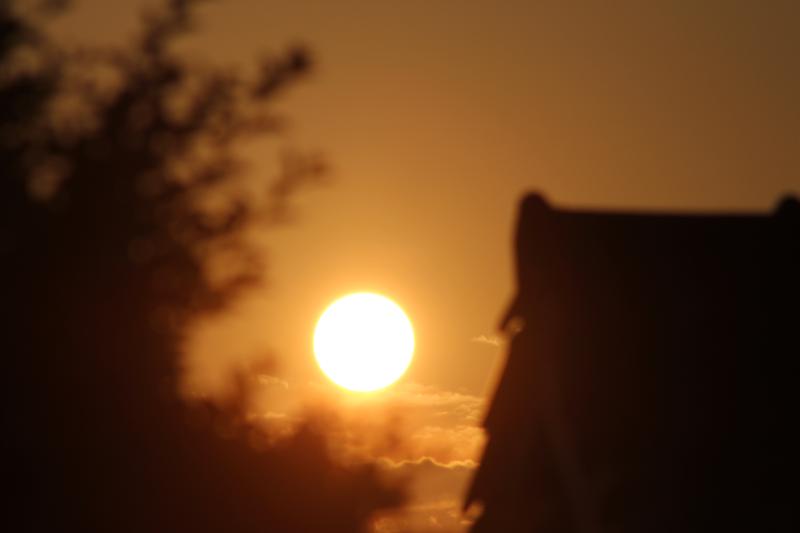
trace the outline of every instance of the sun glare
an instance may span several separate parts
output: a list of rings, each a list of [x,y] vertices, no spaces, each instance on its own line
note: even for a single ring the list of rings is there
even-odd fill
[[[314,350],[317,362],[324,374],[338,385],[351,391],[364,392],[374,391],[389,386],[401,377],[411,363],[414,347],[414,335],[411,323],[402,309],[390,299],[374,293],[356,293],[342,297],[331,304],[320,317],[314,333]]]

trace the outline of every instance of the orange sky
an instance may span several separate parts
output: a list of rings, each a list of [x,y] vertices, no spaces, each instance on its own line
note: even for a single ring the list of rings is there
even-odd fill
[[[228,0],[201,8],[197,34],[184,49],[208,61],[249,63],[263,51],[302,41],[311,47],[319,63],[312,77],[283,100],[294,145],[322,150],[333,169],[330,183],[300,197],[293,225],[264,237],[271,250],[270,288],[253,294],[233,313],[204,330],[194,346],[198,384],[215,380],[230,363],[274,352],[278,360],[277,377],[289,387],[270,394],[276,407],[287,389],[300,396],[326,386],[311,356],[311,334],[315,320],[329,302],[348,291],[373,290],[388,294],[406,309],[417,330],[417,355],[403,382],[390,393],[398,405],[416,409],[409,431],[414,468],[428,471],[426,527],[457,528],[459,520],[433,507],[447,496],[457,499],[465,461],[473,459],[481,438],[473,426],[500,362],[501,348],[475,339],[494,335],[494,325],[512,291],[510,238],[516,202],[524,190],[542,190],[552,202],[574,206],[698,209],[768,209],[783,192],[800,191],[800,31],[800,4],[794,1],[758,1],[574,2],[447,0],[390,2]],[[58,34],[69,39],[111,41],[132,33],[141,2],[90,0],[55,25]],[[451,463],[452,481],[435,481],[442,474],[423,457]],[[265,172],[267,157],[256,154],[253,172]],[[427,441],[443,443],[436,458]]]

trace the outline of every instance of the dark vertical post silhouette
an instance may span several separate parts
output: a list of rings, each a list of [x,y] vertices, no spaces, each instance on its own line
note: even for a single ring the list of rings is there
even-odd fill
[[[680,214],[584,211],[553,208],[540,195],[529,195],[521,204],[516,237],[517,294],[501,324],[512,337],[508,359],[485,422],[489,441],[465,505],[480,501],[485,508],[472,531],[589,532],[685,532],[784,531],[796,526],[798,438],[794,437],[798,403],[795,372],[800,316],[800,203],[788,197],[770,214]]]

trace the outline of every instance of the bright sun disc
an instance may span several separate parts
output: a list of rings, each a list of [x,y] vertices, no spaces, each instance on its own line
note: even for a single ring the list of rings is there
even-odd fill
[[[411,363],[414,347],[414,335],[411,323],[401,308],[388,298],[374,293],[356,293],[342,297],[331,304],[320,317],[314,333],[314,350],[317,362],[325,375],[338,385],[352,391],[367,392],[387,387],[401,377]]]

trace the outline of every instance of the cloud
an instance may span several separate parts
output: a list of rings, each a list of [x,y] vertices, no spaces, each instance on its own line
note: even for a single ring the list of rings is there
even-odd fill
[[[431,410],[429,414],[440,416],[447,415],[455,418],[455,423],[479,423],[485,403],[485,399],[479,396],[457,391],[451,391],[414,383],[405,383],[390,392],[390,399],[404,409],[414,408],[418,411]]]
[[[469,340],[474,343],[485,344],[496,347],[500,346],[503,340],[496,336],[489,336],[482,334],[472,338]]]
[[[477,461],[485,440],[484,430],[480,426],[485,405],[485,398],[464,392],[441,389],[436,387],[412,383],[406,383],[399,386],[387,396],[387,409],[395,414],[392,420],[398,434],[394,449],[376,455],[398,461],[418,461],[424,458],[430,458],[441,464],[448,464],[457,461]]]
[[[295,434],[298,428],[302,426],[303,419],[284,412],[276,411],[267,411],[259,414],[251,414],[248,420],[261,430],[268,441],[273,444],[288,438]]]
[[[289,384],[287,381],[277,377],[265,374],[260,374],[257,379],[260,384],[268,387],[275,386],[280,387],[284,389],[289,389]]]
[[[382,533],[418,532],[465,533],[474,520],[462,512],[463,498],[478,466],[478,461],[486,439],[485,433],[480,424],[486,402],[483,397],[461,391],[454,391],[413,383],[408,383],[397,387],[392,393],[392,401],[405,416],[401,427],[402,437],[397,448],[378,459],[378,465],[390,479],[404,480],[411,499],[403,509],[378,516],[373,530]]]
[[[292,388],[285,387],[279,378],[263,380],[275,393],[260,411],[260,422],[270,430],[270,435],[284,437],[298,425],[298,419],[314,419],[327,435],[331,452],[342,461],[352,463],[373,462],[388,481],[405,484],[411,497],[406,507],[389,515],[376,516],[373,531],[387,533],[412,531],[417,532],[462,533],[471,522],[461,511],[462,499],[476,469],[486,438],[481,422],[486,403],[484,397],[461,390],[453,390],[411,382],[400,383],[378,395],[364,396],[343,394],[338,389],[316,384],[292,384]],[[315,399],[307,404],[308,412],[295,418],[291,409],[283,410],[275,405],[274,400],[289,395]]]
[[[472,523],[471,519],[462,512],[462,498],[477,466],[476,461],[453,461],[445,464],[429,457],[425,457],[418,460],[395,462],[384,460],[379,463],[391,479],[404,480],[407,484],[411,498],[404,508],[379,515],[372,530],[378,533],[396,533],[410,531],[418,532],[459,533],[465,532]]]
[[[446,419],[423,412],[409,413],[367,408],[363,408],[323,419],[324,431],[330,436],[332,451],[347,461],[374,461],[383,460],[398,464],[405,462],[409,464],[429,459],[439,465],[466,465],[478,460],[485,441],[484,429],[472,423],[454,423],[452,417]]]
[[[476,460],[483,446],[484,436],[480,424],[485,404],[484,398],[462,391],[453,391],[416,383],[402,383],[378,395],[367,397],[342,395],[340,391],[312,385],[289,388],[289,384],[279,378],[265,374],[258,377],[266,392],[275,391],[262,397],[254,407],[252,417],[278,434],[285,435],[287,430],[297,426],[295,417],[306,418],[311,417],[332,437],[334,452],[349,460],[372,460],[388,458],[394,461],[414,461],[428,456],[443,464],[455,461]],[[315,398],[304,406],[292,406],[291,399],[300,396]],[[281,413],[294,414],[289,417],[280,417]]]
[[[448,464],[459,461],[474,461],[478,459],[485,440],[485,434],[483,429],[474,425],[459,424],[454,426],[436,425],[427,425],[414,430],[408,434],[405,445],[406,449],[405,454],[408,459],[413,460],[429,457],[441,464]]]
[[[386,468],[392,469],[409,468],[418,468],[429,469],[433,468],[458,469],[465,469],[472,470],[478,467],[478,462],[471,460],[452,461],[445,463],[440,462],[433,458],[425,456],[415,460],[406,460],[396,461],[386,458],[381,458],[377,463]]]

